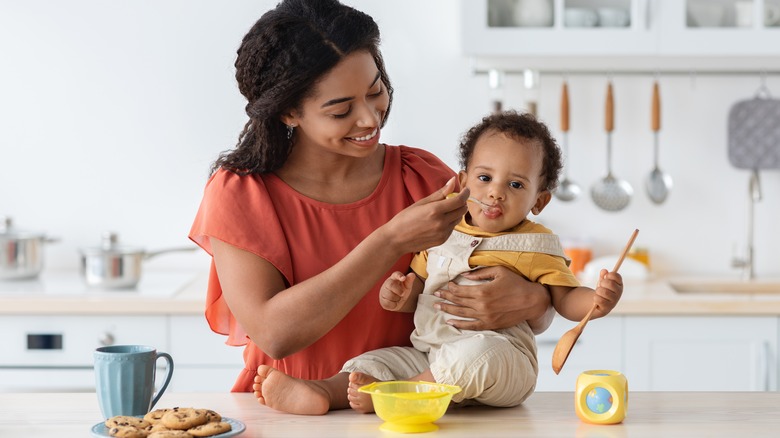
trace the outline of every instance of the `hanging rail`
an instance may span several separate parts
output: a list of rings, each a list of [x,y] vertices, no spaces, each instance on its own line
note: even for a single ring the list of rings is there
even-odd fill
[[[504,69],[500,68],[492,69],[478,69],[474,68],[471,72],[475,75],[489,75],[491,70],[497,70],[506,75],[513,75],[523,76],[528,74],[529,70],[541,75],[572,76],[669,76],[691,76],[695,77],[702,76],[761,76],[780,75],[780,70],[713,70],[709,69],[705,70],[671,70],[667,69],[661,70],[614,70],[610,69],[598,70],[573,70],[551,69],[542,69],[532,68],[520,70],[516,69]]]

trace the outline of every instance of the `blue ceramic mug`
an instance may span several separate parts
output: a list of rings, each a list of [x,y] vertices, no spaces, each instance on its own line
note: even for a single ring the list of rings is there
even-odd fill
[[[96,391],[100,409],[106,419],[117,415],[142,416],[149,412],[163,394],[171,379],[174,366],[172,358],[168,353],[158,352],[153,347],[140,345],[116,345],[97,348],[94,353],[94,367],[96,382]],[[167,363],[165,379],[158,392],[154,394],[155,386],[156,363],[159,358],[164,358]]]

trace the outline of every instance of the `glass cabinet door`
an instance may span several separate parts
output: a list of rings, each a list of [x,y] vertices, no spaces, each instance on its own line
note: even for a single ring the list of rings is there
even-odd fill
[[[662,0],[661,19],[664,23],[661,35],[659,51],[670,55],[685,55],[694,54],[714,56],[755,56],[776,55],[780,49],[780,0]]]
[[[465,54],[479,56],[555,56],[626,55],[649,54],[655,52],[657,42],[654,33],[655,25],[649,17],[651,0],[461,0],[461,11],[463,47]]]

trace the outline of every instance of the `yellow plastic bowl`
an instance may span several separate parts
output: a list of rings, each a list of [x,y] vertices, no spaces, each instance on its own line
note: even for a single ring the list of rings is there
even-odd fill
[[[386,422],[379,428],[383,430],[404,433],[414,433],[434,431],[439,427],[432,423],[443,416],[447,409],[453,395],[461,391],[460,387],[456,386],[425,382],[397,381],[390,381],[386,382],[375,382],[359,388],[360,392],[370,394],[376,414]]]

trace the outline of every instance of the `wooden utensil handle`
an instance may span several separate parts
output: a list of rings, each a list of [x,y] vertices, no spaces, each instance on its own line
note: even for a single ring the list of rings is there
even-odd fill
[[[561,101],[561,132],[569,132],[569,102],[568,87],[566,82],[564,81],[562,86]]]
[[[635,229],[625,247],[622,252],[613,269],[611,272],[617,272],[622,264],[629,251],[633,244],[640,230]]]
[[[660,129],[660,94],[659,85],[657,81],[655,81],[653,86],[652,103],[652,122],[651,120],[652,130],[657,133]]]
[[[605,109],[605,130],[608,132],[612,132],[614,128],[614,104],[613,89],[611,81],[609,81],[607,89],[607,93]]]

